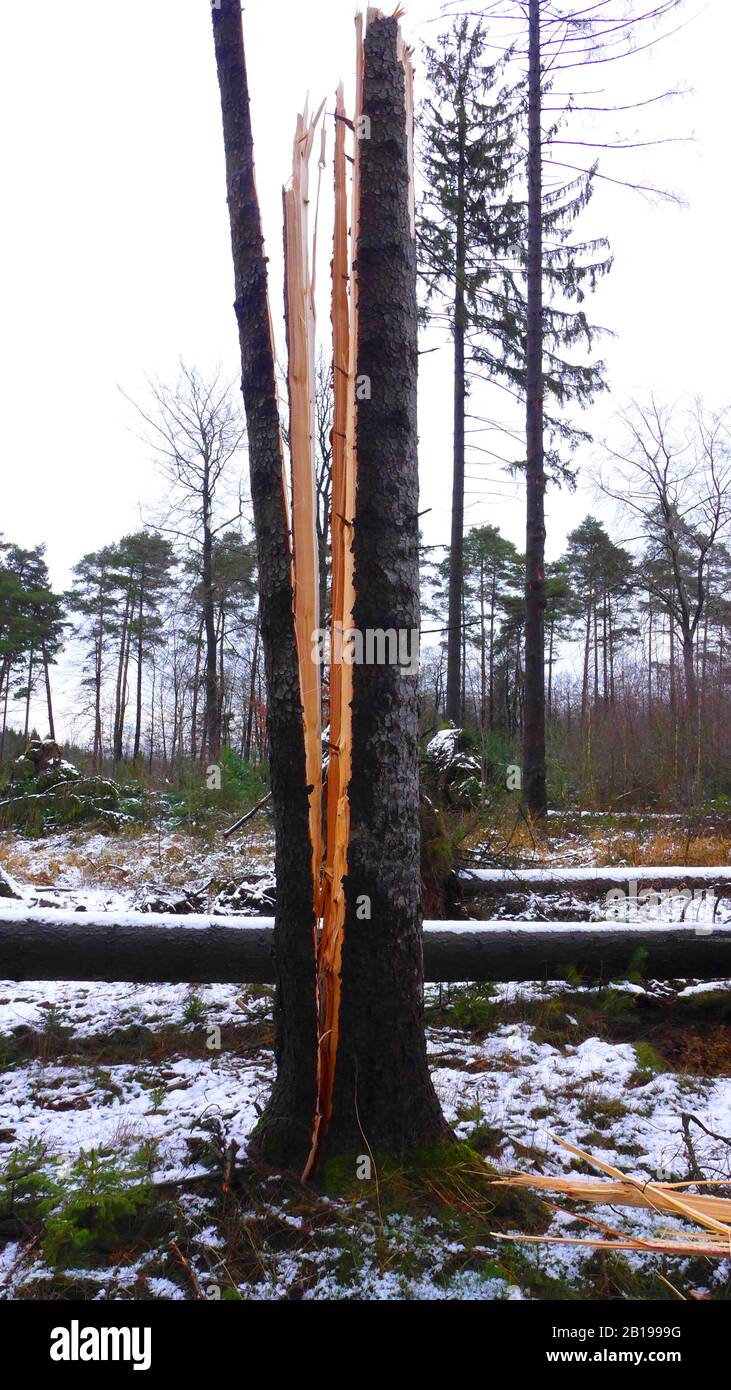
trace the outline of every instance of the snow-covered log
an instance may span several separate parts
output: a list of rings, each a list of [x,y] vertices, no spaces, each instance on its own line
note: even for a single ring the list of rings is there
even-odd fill
[[[684,887],[698,893],[715,891],[717,897],[731,895],[731,866],[717,867],[650,866],[632,867],[582,867],[565,868],[532,868],[463,870],[457,875],[460,892],[464,899],[507,894],[570,894],[576,897],[598,899],[621,888],[629,900],[633,895],[632,885],[636,885],[636,895],[650,891],[680,893]]]
[[[187,983],[269,983],[274,981],[273,918],[225,918],[192,914],[185,917],[140,913],[86,913],[17,908],[0,911],[0,979],[21,980],[82,980]],[[425,977],[428,981],[513,981],[563,978],[569,965],[588,979],[609,981],[641,968],[647,978],[731,979],[731,927],[699,926],[693,923],[657,926],[597,923],[526,924],[497,921],[476,923],[426,922],[423,937]]]

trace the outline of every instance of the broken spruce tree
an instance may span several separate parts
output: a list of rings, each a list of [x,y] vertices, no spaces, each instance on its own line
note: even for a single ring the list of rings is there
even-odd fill
[[[348,121],[339,91],[335,123],[335,230],[333,248],[333,382],[332,627],[330,643],[328,773],[324,817],[320,813],[322,762],[319,747],[319,671],[314,658],[318,579],[312,508],[314,477],[312,422],[314,295],[308,252],[306,165],[315,131],[305,114],[298,122],[292,184],[285,194],[286,303],[293,515],[292,544],[276,391],[265,256],[257,192],[239,0],[221,0],[212,15],[221,99],[236,296],[261,594],[261,640],[266,666],[277,885],[275,932],[277,1073],[273,1093],[252,1140],[253,1151],[271,1163],[299,1167],[310,1177],[327,1156],[370,1153],[404,1156],[449,1136],[429,1075],[424,1036],[420,904],[417,692],[415,675],[384,659],[366,663],[355,657],[355,637],[373,631],[418,634],[417,310],[413,188],[413,114],[411,64],[396,20],[369,9],[366,26],[357,19],[356,119]],[[349,239],[347,166],[352,167]]]

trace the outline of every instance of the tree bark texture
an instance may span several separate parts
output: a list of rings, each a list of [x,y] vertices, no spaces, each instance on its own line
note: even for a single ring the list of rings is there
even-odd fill
[[[275,1050],[277,1071],[272,1097],[254,1136],[254,1146],[264,1159],[287,1167],[304,1165],[310,1146],[316,1094],[317,1036],[312,865],[308,821],[303,721],[292,603],[291,558],[267,287],[267,271],[254,169],[253,144],[240,6],[239,0],[224,0],[211,10],[221,101],[235,285],[235,309],[239,333],[260,592],[260,632],[267,686],[267,726],[274,825],[277,902],[274,945],[277,977]]]

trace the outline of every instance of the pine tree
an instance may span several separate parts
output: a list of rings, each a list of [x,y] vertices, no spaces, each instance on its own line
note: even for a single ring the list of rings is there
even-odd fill
[[[483,742],[496,725],[496,653],[500,627],[506,613],[506,605],[520,590],[521,557],[512,543],[502,536],[496,527],[486,525],[469,531],[465,539],[465,627],[468,643],[477,648],[480,667],[479,721]]]
[[[86,555],[73,569],[73,587],[69,597],[70,610],[76,615],[76,635],[86,650],[84,665],[87,672],[82,683],[92,692],[91,716],[93,725],[93,766],[96,771],[101,764],[104,746],[102,708],[104,684],[108,667],[110,640],[119,634],[118,613],[119,581],[117,548],[111,545]]]
[[[515,93],[504,83],[504,63],[486,63],[487,35],[483,25],[464,18],[456,21],[435,47],[425,48],[426,76],[432,92],[422,106],[420,119],[422,163],[428,186],[421,204],[417,243],[420,275],[426,287],[423,317],[448,323],[454,350],[453,397],[453,475],[451,537],[449,556],[446,715],[455,725],[461,721],[462,707],[465,434],[468,370],[482,341],[480,359],[484,366],[489,360],[496,375],[502,374],[502,341],[509,326],[505,324],[504,309],[507,287],[503,260],[519,239],[521,218],[508,191],[518,164],[514,141],[516,118]]]
[[[30,725],[30,705],[39,677],[43,674],[50,736],[55,738],[55,731],[49,669],[61,645],[65,619],[63,598],[52,591],[43,544],[29,550],[6,542],[0,544],[0,695],[5,688],[4,701],[3,734],[7,720],[8,699],[13,671],[22,669],[22,678],[15,688],[13,697],[25,702],[24,737],[28,737]]]

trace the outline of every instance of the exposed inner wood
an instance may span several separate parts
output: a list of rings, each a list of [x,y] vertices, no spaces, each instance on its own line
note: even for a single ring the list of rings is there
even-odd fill
[[[324,1143],[331,1110],[339,1027],[340,981],[345,905],[343,880],[346,873],[349,830],[348,784],[350,780],[352,736],[352,665],[342,659],[352,627],[354,596],[352,540],[356,497],[355,406],[354,390],[357,331],[356,271],[349,258],[346,155],[346,118],[342,84],[337,90],[334,175],[335,199],[332,277],[333,385],[334,398],[333,425],[331,541],[332,551],[332,609],[329,677],[329,759],[326,812],[326,846],[322,900],[322,927],[318,950],[318,1097],[311,1150],[303,1176],[307,1178],[314,1169]],[[356,17],[357,72],[356,104],[360,110],[363,65],[362,18]],[[358,217],[358,140],[354,150],[353,219]],[[354,225],[353,246],[357,245],[357,229]]]
[[[315,917],[319,916],[320,879],[322,852],[321,678],[319,661],[314,659],[320,622],[316,517],[315,416],[314,382],[315,372],[315,312],[309,248],[309,160],[322,107],[311,120],[306,110],[298,116],[294,145],[291,186],[284,190],[285,252],[285,298],[287,327],[293,546],[294,558],[294,610],[304,728]]]

